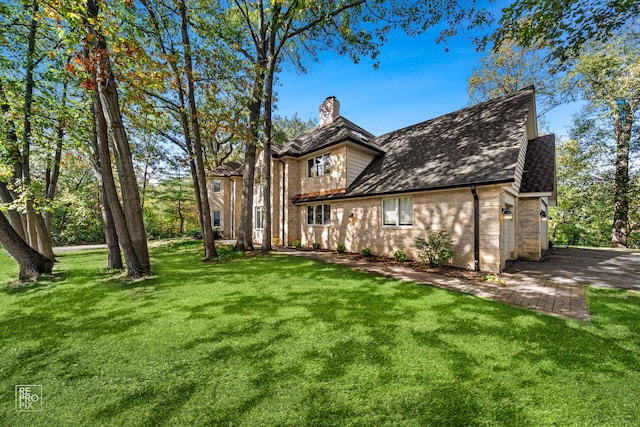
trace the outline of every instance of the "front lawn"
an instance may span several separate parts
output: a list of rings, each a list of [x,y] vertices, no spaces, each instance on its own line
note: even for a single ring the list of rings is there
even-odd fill
[[[0,252],[0,426],[283,425],[524,425],[637,426],[640,412],[640,300],[637,292],[588,290],[591,322],[566,320],[428,286],[412,284],[286,255],[243,257],[223,263],[202,264],[200,250],[159,248],[152,251],[155,277],[131,283],[103,273],[105,251],[66,254],[60,257],[53,277],[41,282],[18,285],[12,281],[17,269],[5,252]],[[43,385],[43,412],[16,412],[14,387],[25,384]]]

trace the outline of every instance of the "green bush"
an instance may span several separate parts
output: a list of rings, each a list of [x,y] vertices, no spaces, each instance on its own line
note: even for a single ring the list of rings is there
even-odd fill
[[[315,250],[316,251],[321,249],[321,244],[317,242],[314,242],[312,245],[313,250]]]
[[[368,257],[372,256],[372,251],[369,247],[362,249],[361,253],[362,253],[363,256]]]
[[[196,228],[195,229],[191,229],[187,230],[186,235],[194,239],[202,239],[202,234],[200,229]]]
[[[418,250],[418,256],[422,261],[424,263],[428,263],[442,268],[446,262],[454,256],[455,252],[453,248],[453,244],[446,231],[442,230],[429,233],[423,233],[415,238],[415,243]]]
[[[405,262],[407,259],[406,252],[402,250],[396,250],[394,253],[394,258],[396,262]]]
[[[341,254],[346,252],[346,247],[343,243],[337,245],[337,252]]]
[[[300,249],[302,245],[300,241],[301,240],[296,240],[292,242],[292,246],[298,249]]]

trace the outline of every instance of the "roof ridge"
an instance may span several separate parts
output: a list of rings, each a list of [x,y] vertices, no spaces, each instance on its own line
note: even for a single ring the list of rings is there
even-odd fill
[[[462,112],[490,104],[502,102],[510,98],[522,95],[527,91],[531,91],[533,93],[535,90],[534,84],[527,87],[495,98],[473,104],[448,113],[444,114],[410,125],[386,133],[376,137],[376,145],[382,147],[385,142],[377,142],[380,140],[382,141],[393,134],[408,130],[443,118],[449,116],[458,115]]]

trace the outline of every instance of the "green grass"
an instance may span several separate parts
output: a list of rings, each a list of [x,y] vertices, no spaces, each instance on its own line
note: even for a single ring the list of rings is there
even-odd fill
[[[549,425],[612,426],[636,425],[640,416],[640,301],[637,293],[589,289],[590,323],[566,320],[431,287],[402,282],[286,255],[244,257],[221,263],[202,265],[200,249],[187,247],[153,248],[154,277],[130,283],[104,272],[105,252],[98,251],[61,255],[53,276],[41,282],[18,285],[12,281],[17,269],[5,252],[0,253],[0,426],[285,425],[490,425],[539,426]],[[43,412],[18,414],[14,408],[14,388],[21,383],[43,385]]]

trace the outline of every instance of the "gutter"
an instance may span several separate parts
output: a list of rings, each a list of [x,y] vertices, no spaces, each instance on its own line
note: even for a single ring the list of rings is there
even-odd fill
[[[476,190],[476,185],[472,185],[471,190],[474,200],[474,271],[480,271],[480,262],[479,239],[479,199]]]

